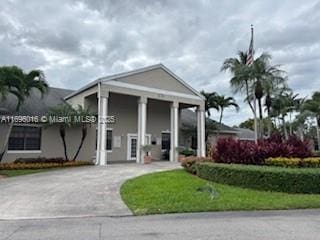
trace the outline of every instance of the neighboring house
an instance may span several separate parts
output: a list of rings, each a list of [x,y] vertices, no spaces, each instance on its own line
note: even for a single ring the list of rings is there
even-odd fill
[[[247,128],[243,128],[235,127],[234,129],[238,131],[237,134],[239,140],[254,141],[255,141],[255,132],[252,130]]]
[[[82,160],[93,159],[98,165],[105,165],[109,162],[126,161],[135,161],[139,163],[143,162],[144,153],[141,147],[149,144],[153,146],[151,151],[153,159],[162,159],[163,151],[170,150],[170,161],[177,161],[177,148],[179,144],[179,127],[181,123],[181,110],[191,108],[196,108],[195,116],[197,120],[197,156],[205,156],[205,120],[204,105],[205,101],[202,95],[192,88],[163,65],[159,64],[153,66],[97,79],[76,91],[53,88],[41,99],[39,94],[35,92],[23,105],[18,114],[24,116],[45,115],[49,108],[65,101],[75,107],[81,105],[88,108],[98,116],[99,122],[90,126],[88,130],[88,135],[78,158]],[[16,124],[12,130],[7,151],[4,157],[3,162],[11,161],[21,157],[60,157],[64,156],[59,132],[57,127],[45,127],[40,124]],[[73,155],[79,144],[81,133],[79,129],[72,128],[67,130],[66,136],[69,155]],[[11,97],[0,104],[0,109],[8,109],[13,112],[16,101]],[[108,124],[104,120],[109,116],[115,116],[115,122]],[[2,123],[0,130],[4,137],[8,125]]]
[[[182,137],[180,141],[181,145],[196,149],[196,140],[197,136],[196,132],[197,120],[196,113],[188,109],[184,109],[181,113],[182,125],[181,130],[182,128]],[[205,133],[208,145],[212,146],[216,144],[218,138],[233,138],[238,139],[238,135],[239,131],[236,129],[228,126],[222,123],[221,124],[209,118],[206,118],[206,133]]]

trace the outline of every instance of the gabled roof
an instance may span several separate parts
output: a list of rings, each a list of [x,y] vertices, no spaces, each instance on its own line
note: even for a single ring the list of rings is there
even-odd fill
[[[189,109],[182,109],[181,114],[182,125],[183,124],[184,124],[188,126],[193,126],[194,128],[197,124],[197,121],[196,112],[192,111]],[[237,134],[238,132],[237,130],[222,123],[220,124],[212,119],[208,118],[206,118],[206,122],[209,124],[213,124],[216,128],[217,130],[212,132],[217,132],[219,129],[219,132],[224,133],[230,133]]]
[[[238,136],[240,140],[254,140],[255,138],[255,132],[253,130],[246,128],[234,128],[238,131],[237,136]]]
[[[50,107],[55,106],[63,102],[65,97],[72,92],[72,90],[57,88],[50,87],[48,93],[41,98],[41,95],[39,91],[34,89],[31,92],[30,96],[26,98],[24,102],[21,106],[19,111],[16,113],[17,99],[14,95],[10,94],[6,98],[6,99],[0,102],[0,114],[13,114],[21,116],[39,116],[46,115]]]
[[[66,97],[65,99],[68,99],[100,83],[107,83],[108,81],[112,81],[121,78],[145,72],[157,69],[162,69],[183,85],[197,96],[203,100],[205,100],[205,98],[197,91],[184,81],[176,75],[170,70],[162,64],[161,63],[159,64],[153,65],[126,72],[116,74],[100,78],[88,84],[76,91],[75,91],[67,96]]]

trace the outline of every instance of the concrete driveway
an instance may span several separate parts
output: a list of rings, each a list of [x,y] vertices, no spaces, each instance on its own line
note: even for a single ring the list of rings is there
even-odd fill
[[[28,219],[49,218],[72,217],[95,216],[124,216],[133,214],[121,200],[119,191],[121,184],[127,179],[150,172],[172,169],[179,167],[179,163],[161,162],[155,162],[148,165],[142,165],[133,163],[129,164],[113,164],[106,167],[96,166],[81,167],[59,170],[36,174],[3,179],[0,180],[0,219]]]

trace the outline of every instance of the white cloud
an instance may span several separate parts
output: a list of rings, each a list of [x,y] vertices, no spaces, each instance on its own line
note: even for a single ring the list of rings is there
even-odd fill
[[[53,1],[31,0],[27,2],[20,0],[2,1],[0,12],[0,65],[18,65],[26,69],[39,68],[44,70],[51,85],[61,87],[76,89],[98,77],[160,62],[164,64],[198,90],[204,89],[218,92],[225,95],[232,95],[229,85],[229,74],[219,72],[224,58],[235,56],[238,50],[247,50],[249,42],[251,22],[255,25],[255,42],[257,52],[267,51],[274,57],[273,62],[282,64],[289,74],[289,84],[296,91],[305,95],[318,88],[320,81],[319,26],[320,14],[320,5],[317,1],[307,0],[302,3],[298,0],[270,1],[211,1],[206,0],[198,1],[188,0],[182,1],[158,0],[154,1],[142,0],[138,1],[132,0],[117,1],[105,0],[63,0]],[[226,111],[225,122],[232,125],[251,117],[250,109],[243,103],[243,96],[235,96],[242,108],[240,112]]]

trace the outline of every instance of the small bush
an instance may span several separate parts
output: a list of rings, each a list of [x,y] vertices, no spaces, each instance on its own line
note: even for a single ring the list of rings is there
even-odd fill
[[[277,158],[269,158],[265,160],[265,164],[269,166],[289,167],[300,167],[301,165],[301,159],[299,158],[287,158],[279,157]]]
[[[265,160],[265,164],[269,166],[291,167],[311,168],[315,168],[320,167],[320,158],[318,157],[302,158],[304,159],[296,158],[287,158],[279,157],[277,158],[269,158]]]
[[[14,161],[14,163],[62,163],[67,161],[65,160],[64,159],[60,157],[56,158],[51,158],[40,157],[36,158],[19,158]]]
[[[196,163],[196,174],[200,177],[215,182],[260,190],[269,191],[274,191],[292,193],[305,193],[320,194],[320,169],[282,168],[276,167],[233,164],[200,163]]]
[[[296,158],[302,158],[311,157],[312,153],[310,149],[308,141],[302,141],[294,136],[290,136],[288,140],[283,139],[282,135],[274,135],[267,139],[260,139],[256,145],[254,141],[242,141],[230,138],[226,139],[219,139],[215,150],[213,156],[216,162],[221,163],[251,164],[258,165],[264,164],[265,159],[272,157],[273,158],[279,157]]]
[[[186,148],[184,149],[180,151],[179,150],[179,154],[186,156],[186,157],[193,156],[195,155],[195,151],[194,150],[189,148]]]
[[[315,168],[320,167],[320,157],[311,157],[309,158],[305,158],[301,160],[301,165],[304,167],[308,167]]]
[[[208,162],[213,161],[209,158],[202,158],[191,156],[192,157],[187,157],[182,160],[181,159],[181,164],[184,169],[190,173],[195,174],[196,174],[196,171],[195,164],[201,162]]]
[[[49,162],[45,163],[4,163],[0,164],[0,170],[10,170],[29,169],[38,169],[53,168],[70,167],[74,167],[88,165],[93,165],[93,162],[83,161],[66,161],[62,163]]]

